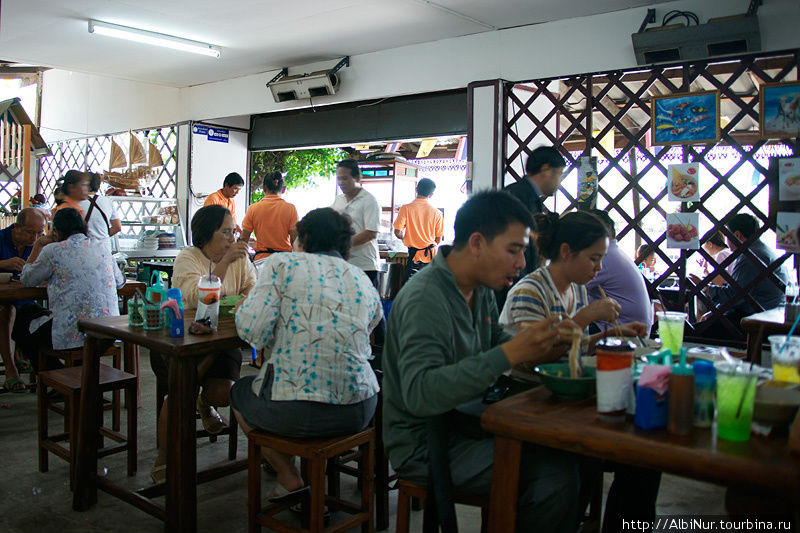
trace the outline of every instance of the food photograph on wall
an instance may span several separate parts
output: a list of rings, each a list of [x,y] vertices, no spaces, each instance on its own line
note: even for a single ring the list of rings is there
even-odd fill
[[[688,249],[699,249],[698,227],[699,223],[699,213],[666,213],[667,235],[667,248]]]
[[[668,192],[668,199],[672,201],[679,201],[684,202],[700,200],[699,183],[699,177],[700,163],[687,163],[681,164],[669,165],[667,182]]]

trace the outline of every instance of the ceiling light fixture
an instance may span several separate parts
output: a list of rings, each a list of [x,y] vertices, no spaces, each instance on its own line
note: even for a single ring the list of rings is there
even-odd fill
[[[88,20],[88,32],[116,38],[189,52],[217,58],[221,55],[219,50],[210,44],[145,30],[94,20]]]

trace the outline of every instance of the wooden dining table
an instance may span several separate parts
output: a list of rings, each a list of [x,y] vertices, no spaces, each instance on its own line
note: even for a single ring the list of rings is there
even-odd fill
[[[490,502],[489,533],[515,532],[521,451],[523,443],[531,443],[581,455],[659,471],[736,488],[781,495],[800,509],[800,457],[789,452],[786,438],[765,438],[752,435],[748,442],[738,443],[717,438],[715,425],[710,429],[698,429],[689,437],[670,436],[665,430],[639,431],[629,420],[622,425],[598,421],[594,396],[580,401],[556,399],[545,387],[539,387],[489,406],[481,417],[482,427],[495,435],[494,461]]]
[[[21,301],[34,300],[47,300],[48,298],[46,286],[27,287],[18,280],[13,279],[7,283],[0,283],[0,304],[12,303]],[[138,281],[127,280],[124,286],[118,289],[118,295],[127,301],[127,299],[133,297],[137,289],[143,292],[146,288],[146,284]]]
[[[187,311],[184,320],[186,335],[179,338],[170,338],[168,329],[146,330],[129,326],[127,316],[80,320],[77,327],[86,334],[85,340],[79,427],[73,500],[73,509],[79,511],[87,510],[96,502],[98,488],[125,501],[154,516],[165,521],[165,531],[187,533],[197,531],[197,481],[209,481],[246,468],[246,459],[217,466],[203,472],[197,473],[195,430],[195,408],[198,360],[206,355],[248,345],[237,334],[233,318],[220,319],[217,331],[207,335],[193,335],[188,333],[188,327],[194,319],[194,311]],[[145,348],[169,360],[167,423],[167,483],[131,491],[97,475],[97,444],[100,412],[96,408],[100,400],[99,385],[99,354],[104,351],[104,345],[116,338]],[[165,494],[166,498],[164,507],[151,499]]]
[[[747,359],[757,364],[761,364],[762,345],[766,337],[770,335],[780,334],[785,335],[789,332],[791,325],[784,322],[784,307],[777,307],[772,309],[766,310],[743,318],[740,323],[742,328],[747,333]]]

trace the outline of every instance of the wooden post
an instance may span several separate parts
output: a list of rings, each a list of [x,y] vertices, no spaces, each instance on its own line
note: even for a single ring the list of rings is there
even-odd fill
[[[31,125],[27,124],[23,126],[22,159],[22,187],[21,208],[29,207],[29,202],[31,187],[31,167],[30,169],[31,161]]]

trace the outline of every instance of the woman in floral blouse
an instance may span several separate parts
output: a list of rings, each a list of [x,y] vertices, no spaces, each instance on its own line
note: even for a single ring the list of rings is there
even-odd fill
[[[294,252],[271,255],[262,265],[257,283],[236,313],[238,335],[257,349],[264,349],[269,358],[257,377],[245,377],[235,383],[231,392],[231,402],[240,423],[246,432],[256,428],[291,438],[327,437],[357,432],[365,428],[374,414],[379,386],[369,362],[371,355],[369,334],[382,318],[382,309],[378,293],[362,270],[346,262],[350,249],[352,232],[349,219],[330,208],[312,210],[296,226],[298,236],[294,243]],[[275,469],[282,489],[273,494],[272,499],[305,490],[305,485],[290,456],[262,448],[264,456]]]
[[[76,209],[66,208],[55,213],[53,220],[53,233],[39,238],[35,243],[26,264],[21,271],[21,282],[29,287],[47,284],[48,299],[51,315],[33,303],[20,310],[20,318],[15,326],[15,333],[26,356],[36,365],[38,358],[38,350],[41,345],[59,350],[77,348],[83,346],[84,334],[79,331],[77,325],[79,319],[109,316],[119,316],[117,289],[125,284],[125,278],[111,258],[108,248],[95,246],[89,238],[85,221]],[[48,369],[61,366],[56,358],[47,361]]]

